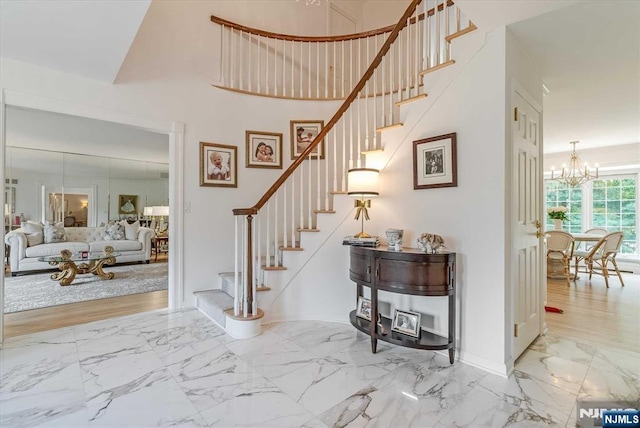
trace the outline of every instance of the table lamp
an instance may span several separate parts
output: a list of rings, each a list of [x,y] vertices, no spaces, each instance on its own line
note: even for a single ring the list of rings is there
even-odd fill
[[[366,198],[379,195],[378,187],[379,185],[379,170],[370,168],[357,168],[348,170],[348,186],[347,191],[348,195],[357,197],[353,206],[357,208],[355,216],[356,220],[361,219],[361,232],[355,235],[356,238],[367,238],[371,237],[369,234],[365,233],[363,228],[365,219],[369,221],[368,209],[371,205],[371,200]]]

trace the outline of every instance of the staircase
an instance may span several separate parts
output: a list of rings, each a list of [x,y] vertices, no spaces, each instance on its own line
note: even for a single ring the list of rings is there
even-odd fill
[[[351,217],[352,203],[346,195],[348,169],[367,167],[367,157],[378,156],[383,147],[381,136],[384,132],[397,132],[404,124],[399,120],[401,107],[427,98],[425,81],[432,81],[435,71],[447,68],[455,63],[451,56],[451,41],[474,30],[476,26],[462,18],[459,9],[450,1],[413,0],[396,25],[379,31],[337,38],[300,38],[286,41],[285,36],[246,28],[212,16],[213,21],[221,26],[223,45],[226,39],[229,47],[221,52],[226,64],[221,88],[271,97],[313,99],[335,99],[343,93],[338,88],[345,85],[344,76],[358,72],[361,77],[349,92],[341,106],[309,145],[253,207],[235,209],[235,243],[234,272],[220,273],[220,289],[195,292],[197,307],[234,337],[247,338],[260,334],[260,320],[265,314],[258,307],[258,299],[265,308],[277,299],[292,280],[346,218]],[[241,66],[230,61],[249,62],[256,46],[262,47],[266,53],[257,57],[266,74],[263,82],[248,83]],[[362,67],[363,57],[368,67]]]

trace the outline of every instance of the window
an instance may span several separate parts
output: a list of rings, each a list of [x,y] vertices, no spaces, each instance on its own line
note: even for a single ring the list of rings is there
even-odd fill
[[[592,184],[592,214],[591,223],[592,227],[605,227],[609,232],[620,230],[624,235],[623,243],[619,254],[637,254],[637,211],[636,207],[637,191],[637,178],[629,176],[619,176],[598,180],[594,180]]]
[[[564,206],[568,208],[567,214],[570,220],[563,222],[563,230],[570,232],[577,233],[582,231],[582,187],[571,188],[566,183],[562,183],[554,180],[546,180],[545,184],[546,190],[546,208],[560,206]],[[554,230],[554,221],[546,215],[546,230]]]
[[[624,235],[623,242],[619,252],[620,255],[638,255],[637,216],[637,196],[638,174],[601,177],[600,179],[591,181],[579,187],[570,188],[567,184],[552,180],[545,180],[546,198],[546,207],[561,206],[567,206],[569,220],[563,223],[563,230],[573,233],[578,233],[593,227],[601,227],[606,229],[610,232],[617,231],[622,231]],[[546,230],[554,230],[554,221],[546,217]]]

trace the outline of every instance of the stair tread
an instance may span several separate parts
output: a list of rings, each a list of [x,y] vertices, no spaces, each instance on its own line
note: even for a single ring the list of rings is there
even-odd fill
[[[320,230],[315,228],[308,229],[304,228],[298,228],[297,231],[302,232],[320,232]]]
[[[347,192],[345,191],[332,191],[329,193],[333,195],[342,194],[347,194]]]
[[[420,72],[419,74],[423,76],[424,75],[433,72],[451,65],[455,64],[455,61],[452,59],[436,66],[427,69]]]
[[[337,212],[334,210],[314,210],[314,213],[327,214],[333,214]]]
[[[259,319],[263,317],[264,317],[264,313],[259,307],[257,310],[257,314],[248,317],[236,316],[234,314],[233,308],[224,311],[226,316],[235,320],[240,321],[251,321]]]
[[[305,250],[301,247],[285,247],[281,246],[280,245],[279,250],[284,251],[302,251]]]
[[[399,101],[395,102],[396,107],[397,106],[401,106],[405,104],[411,103],[422,99],[427,98],[427,94],[419,94],[419,95],[409,98]]]
[[[382,127],[376,129],[376,132],[382,132],[388,130],[390,130],[402,127],[403,125],[403,123],[396,123],[394,124]]]
[[[222,310],[233,308],[234,299],[222,290],[216,289],[208,290],[196,291],[193,293],[198,299],[203,301],[210,305],[214,306]]]
[[[287,270],[287,268],[283,266],[270,266],[262,265],[261,268],[262,269],[266,271],[285,270]]]

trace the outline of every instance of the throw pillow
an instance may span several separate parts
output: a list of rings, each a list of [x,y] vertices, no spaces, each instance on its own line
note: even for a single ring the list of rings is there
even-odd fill
[[[64,231],[63,223],[55,223],[47,222],[44,227],[43,231],[44,235],[44,243],[66,242],[65,229]]]
[[[121,223],[124,228],[124,233],[126,241],[127,240],[135,240],[137,239],[138,231],[140,227],[140,222],[138,221],[133,222],[135,223],[130,224],[125,220],[124,219]]]
[[[28,221],[20,225],[26,237],[28,247],[39,245],[44,243],[44,238],[43,227],[42,223],[36,222]]]
[[[105,231],[104,240],[120,240],[124,239],[124,231],[120,223],[116,222],[109,222],[105,227]]]

